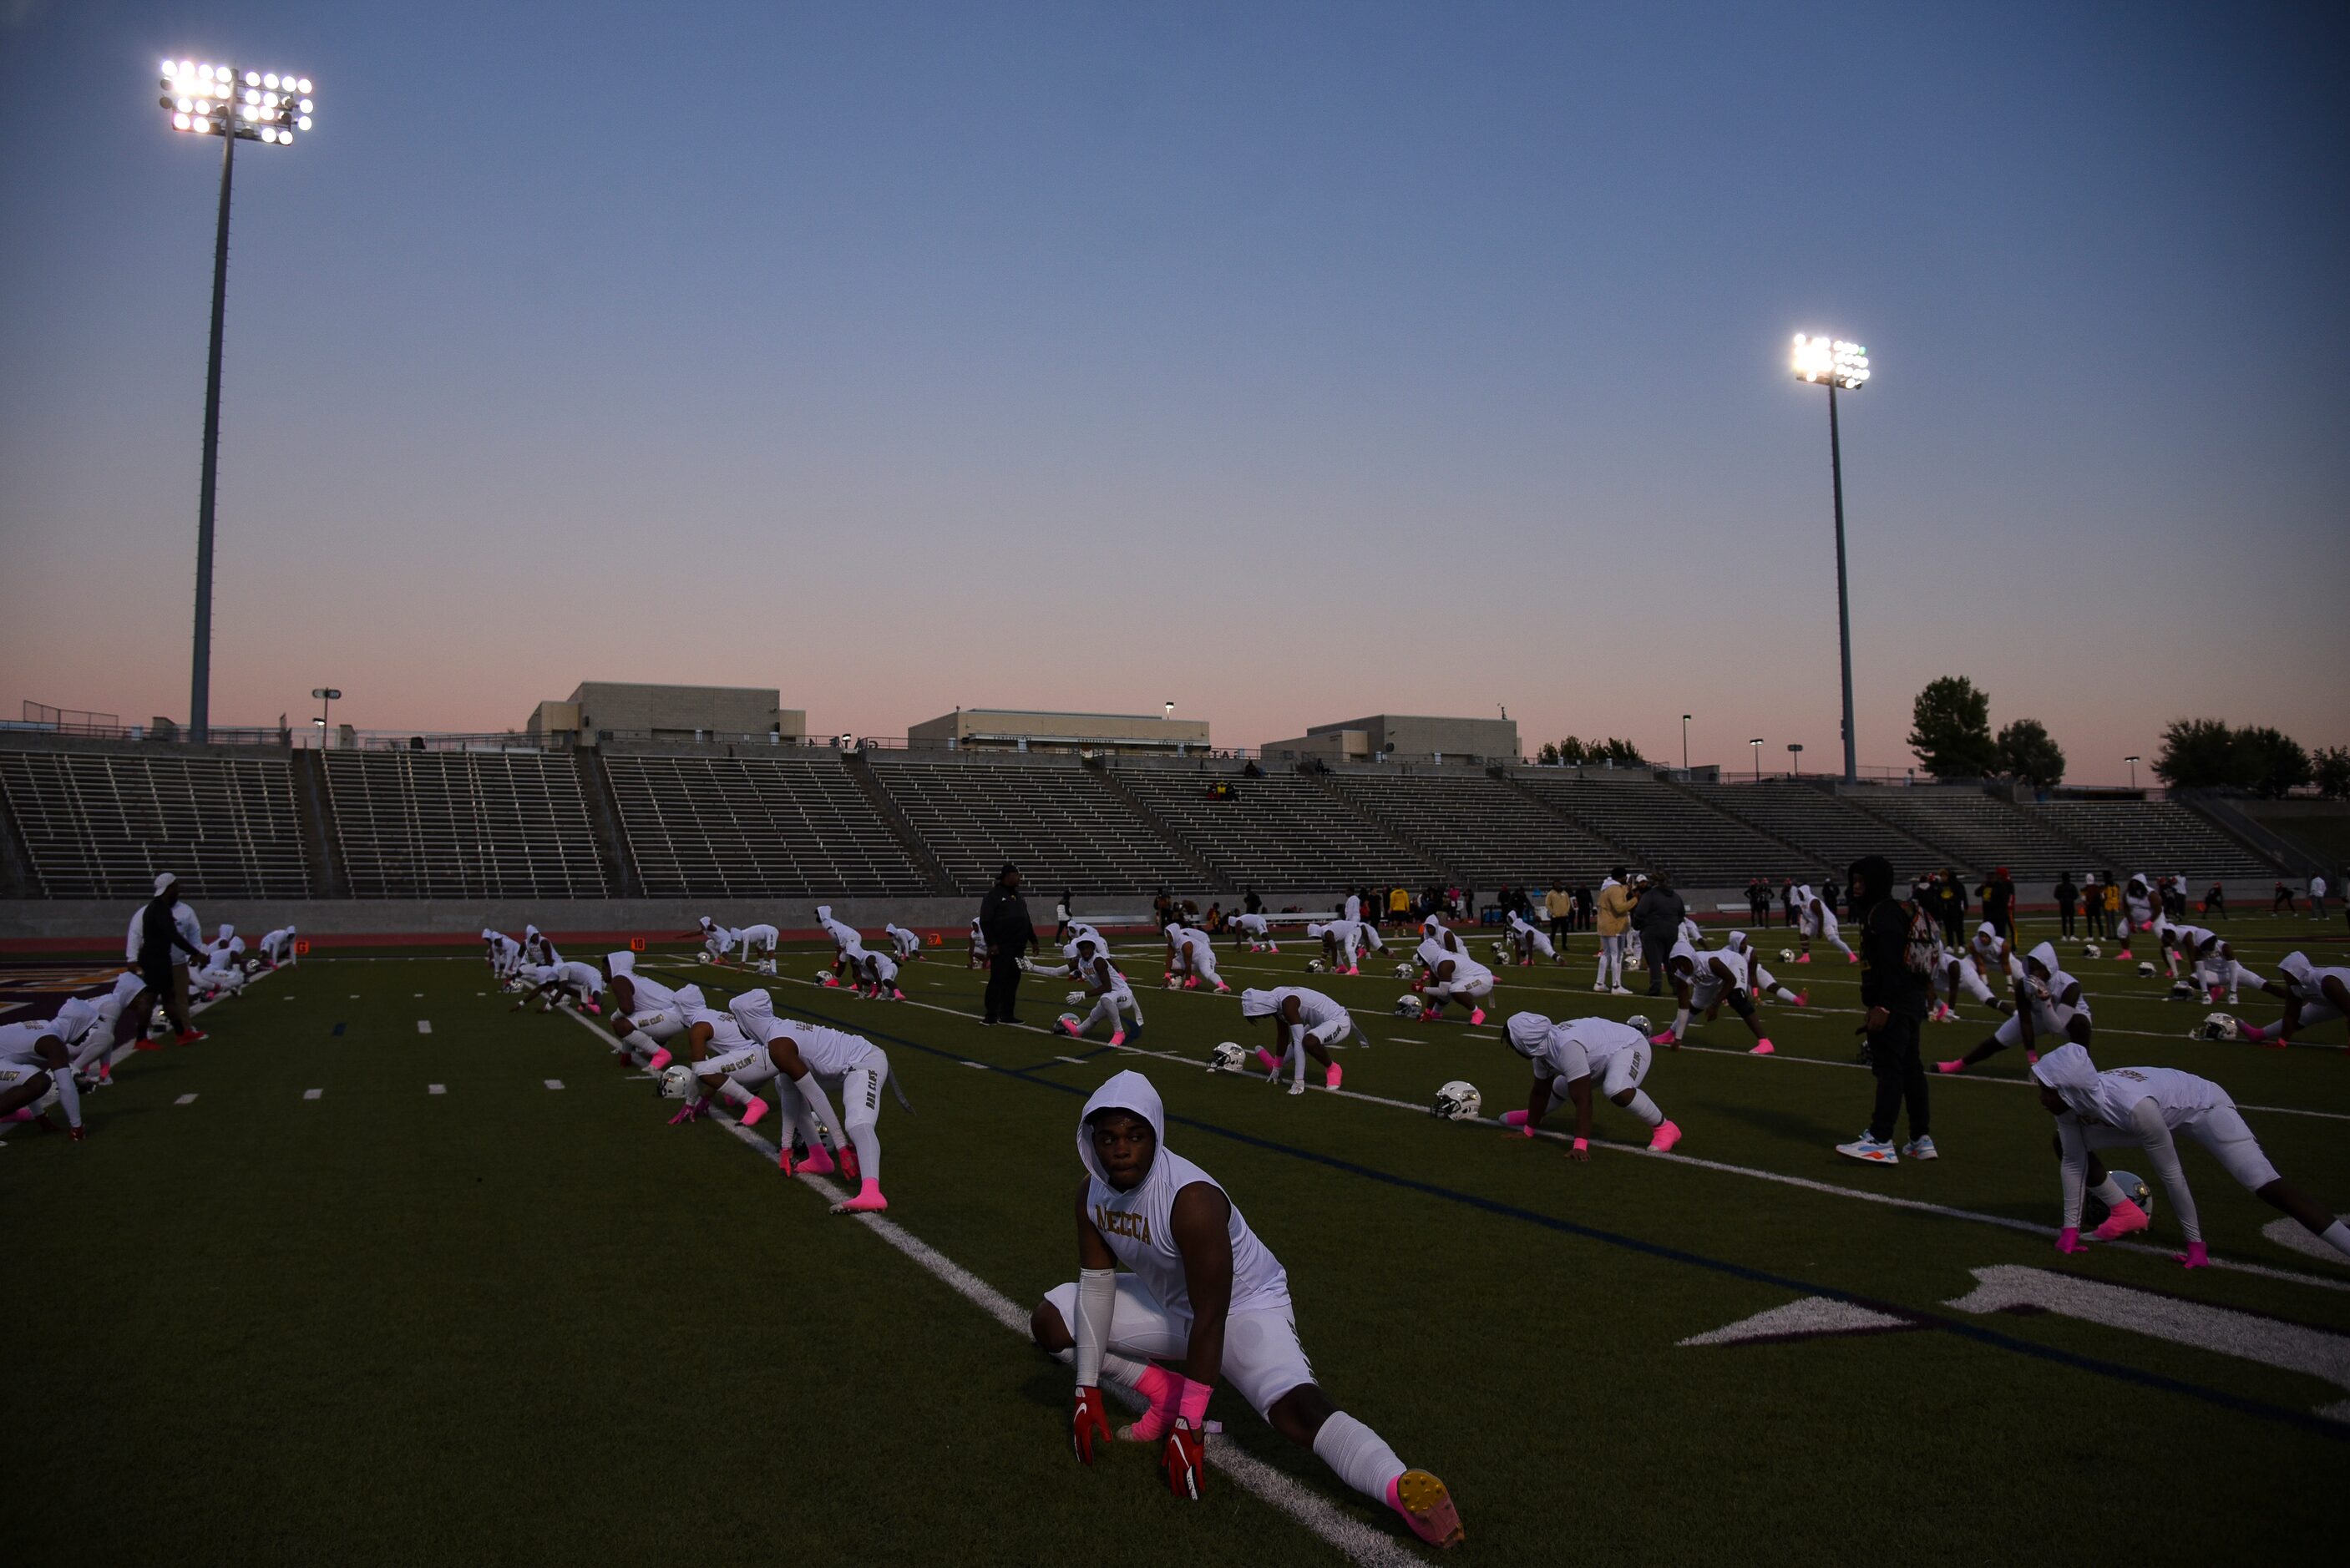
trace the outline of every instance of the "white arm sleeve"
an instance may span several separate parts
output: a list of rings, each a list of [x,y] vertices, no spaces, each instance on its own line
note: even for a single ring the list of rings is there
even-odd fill
[[[1075,1359],[1077,1386],[1091,1388],[1099,1385],[1102,1365],[1111,1329],[1116,1295],[1116,1270],[1080,1269],[1076,1294],[1076,1322],[1071,1325],[1076,1345]]]
[[[835,1147],[838,1147],[846,1134],[846,1129],[834,1110],[827,1092],[812,1070],[795,1081],[795,1085],[806,1101],[809,1110],[821,1127],[831,1131]]]
[[[2063,1210],[2062,1229],[2078,1230],[2082,1212],[2087,1153],[2081,1126],[2077,1118],[2070,1114],[2057,1117],[2057,1131],[2061,1147],[2060,1173]]]
[[[1042,977],[1066,977],[1075,974],[1074,965],[1040,966],[1024,960],[1022,966],[1026,972]]]
[[[2189,1243],[2202,1241],[2199,1218],[2172,1137],[2156,1101],[2150,1096],[2141,1099],[2132,1110],[2131,1122],[2173,1203],[2184,1238]]]

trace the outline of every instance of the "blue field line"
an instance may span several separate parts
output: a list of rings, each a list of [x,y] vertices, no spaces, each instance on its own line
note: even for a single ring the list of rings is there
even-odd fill
[[[1563,1219],[1170,1112],[1167,1120],[1247,1146],[1322,1166],[1379,1183],[1640,1254],[1803,1294],[1822,1297],[1888,1314],[1924,1326],[1944,1330],[1982,1345],[2156,1390],[2186,1396],[2234,1411],[2338,1440],[2350,1440],[2350,1425],[2147,1371],[2016,1338],[1983,1325],[1796,1279]],[[969,1060],[953,1052],[808,1010],[813,1016],[839,1028],[959,1064]],[[1036,1069],[983,1064],[988,1071],[1088,1099],[1094,1090],[1036,1075]]]
[[[332,1026],[331,1036],[339,1037],[345,1033],[346,1025],[343,1022],[338,1022]]]

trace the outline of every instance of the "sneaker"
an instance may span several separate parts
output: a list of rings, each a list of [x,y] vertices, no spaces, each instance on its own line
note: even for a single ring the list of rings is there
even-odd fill
[[[1763,1038],[1749,1050],[1748,1054],[1769,1055],[1775,1054],[1775,1047],[1772,1042]]]
[[[1793,1004],[1797,1007],[1808,1007],[1810,1004],[1808,989],[1797,993]]]
[[[1305,1091],[1305,1086],[1302,1079],[1292,1079],[1286,1090],[1287,1094],[1294,1096],[1303,1095]]]
[[[1649,1037],[1649,1042],[1652,1045],[1664,1046],[1677,1046],[1677,1037],[1673,1030],[1669,1028]]]
[[[1954,1075],[1962,1073],[1967,1066],[1963,1059],[1939,1060],[1936,1064],[1936,1071],[1940,1074]]]
[[[1798,964],[1809,964],[1813,961],[1811,956],[1806,952],[1799,955],[1794,961]]]
[[[754,1127],[769,1113],[770,1106],[764,1099],[754,1096],[750,1100],[740,1118],[740,1124],[745,1127]]]
[[[2134,956],[2126,946],[2115,955],[2116,961],[2124,962],[2130,961]]]
[[[1481,1007],[1473,1007],[1469,1021],[1471,1026],[1481,1026],[1486,1022],[1487,1012]]]
[[[1610,989],[1607,994],[1617,997],[1627,997],[1635,994],[1630,989],[1618,985]]]
[[[1605,982],[1596,981],[1590,988],[1594,994],[1607,994],[1608,990]]]
[[[208,1033],[201,1030],[192,1029],[179,1033],[175,1037],[175,1044],[185,1045],[203,1041],[209,1038]]]
[[[1938,1150],[1929,1136],[1920,1136],[1903,1145],[1899,1150],[1901,1157],[1918,1160],[1932,1160],[1938,1158]]]
[[[1336,1064],[1332,1064],[1326,1070],[1325,1075],[1325,1088],[1330,1090],[1336,1090],[1340,1087],[1343,1080],[1343,1068]]]
[[[1122,1030],[1114,1031],[1107,1043],[1113,1048],[1121,1046],[1125,1044],[1127,1037],[1126,1032]]]
[[[1648,1147],[1648,1152],[1669,1152],[1680,1139],[1682,1136],[1681,1130],[1669,1119],[1664,1121],[1657,1127]]]
[[[829,1212],[836,1214],[885,1211],[889,1206],[879,1189],[878,1181],[863,1181],[858,1196],[832,1206]]]
[[[2094,1240],[2110,1241],[2150,1228],[2150,1219],[2136,1202],[2126,1200],[2111,1209],[2106,1219],[2090,1233]]]
[[[1861,962],[1856,950],[1847,954],[1847,963],[1856,965]]]
[[[1461,1542],[1465,1533],[1456,1509],[1442,1481],[1430,1473],[1420,1469],[1408,1469],[1389,1484],[1387,1501],[1425,1543],[1445,1549]]]
[[[829,1152],[819,1143],[803,1158],[795,1162],[797,1170],[810,1175],[830,1175],[837,1168],[837,1163]]]
[[[1866,1131],[1854,1142],[1835,1146],[1835,1152],[1864,1163],[1889,1166],[1898,1164],[1898,1157],[1894,1146],[1889,1140],[1880,1141]]]

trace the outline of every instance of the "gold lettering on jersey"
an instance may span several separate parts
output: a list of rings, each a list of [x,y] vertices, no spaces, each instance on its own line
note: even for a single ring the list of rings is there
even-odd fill
[[[1141,1213],[1108,1210],[1106,1206],[1097,1203],[1094,1209],[1094,1221],[1097,1230],[1106,1235],[1114,1234],[1125,1235],[1149,1245],[1152,1240],[1147,1216]]]

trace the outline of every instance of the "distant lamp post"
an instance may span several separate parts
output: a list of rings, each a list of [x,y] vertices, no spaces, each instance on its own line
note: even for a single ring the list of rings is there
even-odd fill
[[[1791,756],[1791,768],[1795,776],[1800,776],[1800,756],[1804,748],[1802,743],[1789,743],[1786,749]]]
[[[1749,743],[1752,751],[1752,754],[1755,782],[1759,783],[1760,776],[1759,757],[1761,746],[1764,743],[1763,738],[1757,737],[1750,740]]]
[[[1859,344],[1798,333],[1794,337],[1792,366],[1795,378],[1807,384],[1825,384],[1828,394],[1843,694],[1844,774],[1846,783],[1856,782],[1856,767],[1847,590],[1836,390],[1858,391],[1867,381],[1871,374],[1866,348]]]
[[[1690,769],[1688,736],[1688,727],[1692,715],[1685,712],[1681,717],[1682,728],[1683,774],[1686,780]]]
[[[217,211],[199,511],[199,532],[190,720],[191,738],[204,742],[209,731],[209,665],[217,455],[228,237],[234,153],[240,140],[288,148],[313,126],[313,85],[307,78],[185,60],[164,60],[160,67],[162,93],[159,102],[179,132],[221,137],[224,149]]]
[[[1168,720],[1171,720],[1172,711],[1175,704],[1172,701],[1168,701],[1163,705],[1163,717]]]
[[[319,729],[321,748],[325,747],[328,726],[328,717],[332,701],[340,699],[343,694],[338,689],[329,688],[313,689],[312,697],[322,701],[322,711],[316,722]]]
[[[2137,788],[2136,780],[2136,767],[2142,759],[2138,754],[2130,754],[2124,759],[2130,767],[2130,786],[2133,790]]]

